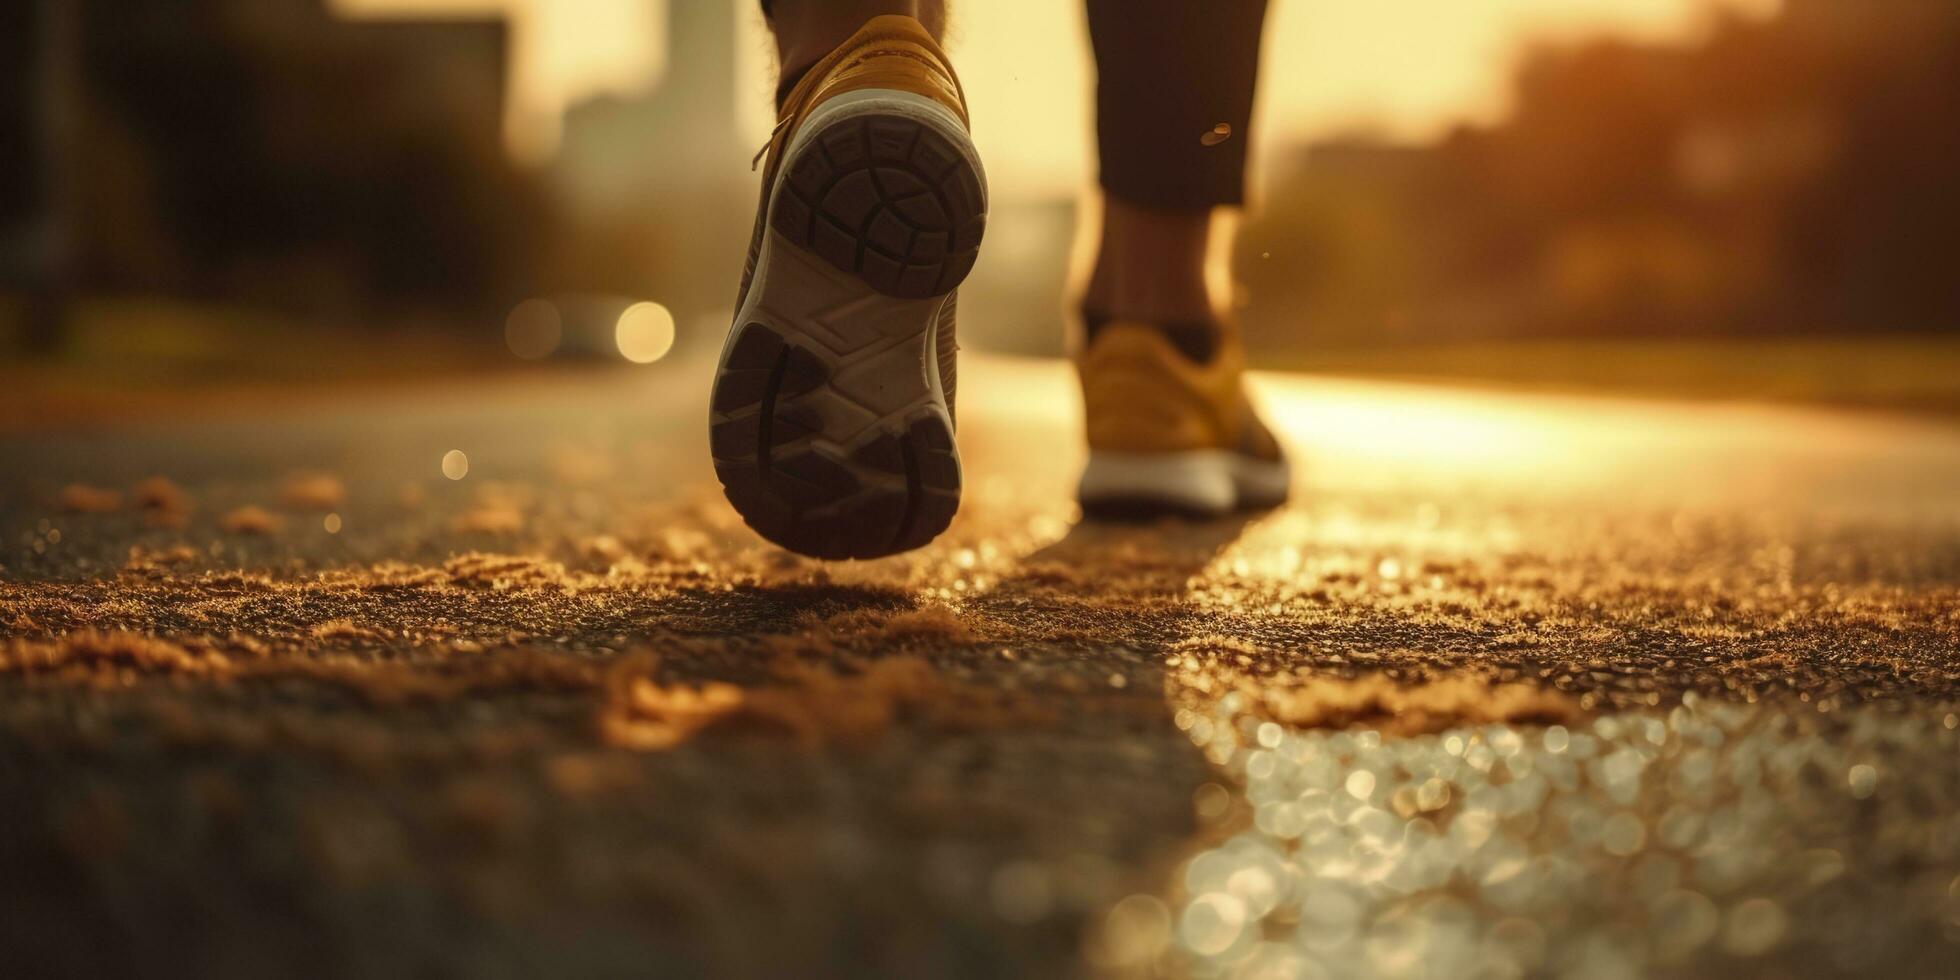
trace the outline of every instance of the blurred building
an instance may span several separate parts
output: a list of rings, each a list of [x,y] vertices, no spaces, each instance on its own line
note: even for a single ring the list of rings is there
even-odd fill
[[[688,323],[729,309],[733,300],[748,241],[759,179],[749,166],[755,147],[743,145],[737,126],[737,10],[746,0],[669,0],[666,68],[656,85],[638,93],[602,96],[576,105],[566,115],[558,154],[549,177],[568,226],[564,252],[553,264],[552,279],[561,289],[657,299]]]
[[[42,5],[13,3],[0,7],[0,263],[0,268],[12,269],[29,227],[40,218],[46,193],[45,150],[46,107],[39,97],[47,68],[40,52],[49,29],[48,8]]]
[[[65,99],[58,89],[63,67],[48,55],[56,39],[66,34],[73,12],[53,4],[15,3],[0,7],[0,289],[17,297],[24,336],[17,338],[30,348],[45,349],[58,342],[67,250],[59,205],[63,167],[55,155],[66,120]]]
[[[960,286],[958,330],[962,348],[1034,356],[1060,356],[1067,351],[1068,331],[1075,318],[1069,308],[1072,253],[1083,205],[1076,198],[1064,196],[1014,197],[998,194],[990,199],[985,245],[968,279]]]
[[[57,66],[58,90],[32,86],[23,100],[14,71],[1,89],[0,126],[20,129],[19,118],[58,103],[69,112],[63,129],[30,125],[36,159],[60,159],[61,193],[16,166],[0,174],[4,212],[53,213],[70,240],[59,273],[73,288],[162,294],[375,320],[406,310],[474,317],[525,291],[545,229],[538,195],[505,158],[502,139],[509,30],[500,19],[348,22],[333,16],[322,0],[36,0],[10,16],[65,22],[67,32],[0,32],[11,46],[31,36],[32,63]]]
[[[695,0],[665,3],[668,14],[668,48],[664,73],[651,88],[634,94],[601,96],[575,105],[565,115],[559,151],[553,167],[553,185],[575,217],[589,220],[621,208],[640,210],[668,205],[699,187],[742,182],[731,177],[731,171],[744,172],[753,147],[743,148],[736,125],[738,91],[735,53],[737,41],[736,0]]]

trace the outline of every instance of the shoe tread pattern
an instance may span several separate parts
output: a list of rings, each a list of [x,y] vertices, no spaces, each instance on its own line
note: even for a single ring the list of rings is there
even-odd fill
[[[771,225],[780,233],[885,295],[904,298],[941,296],[958,286],[972,269],[985,227],[985,195],[979,171],[950,139],[922,120],[897,114],[873,112],[834,121],[802,145],[792,162],[772,204]]]

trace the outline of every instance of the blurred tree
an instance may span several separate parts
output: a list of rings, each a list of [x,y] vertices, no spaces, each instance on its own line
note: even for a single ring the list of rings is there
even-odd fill
[[[1257,301],[1248,327],[1274,347],[1300,342],[1294,310],[1307,310],[1320,337],[1370,340],[1531,335],[1960,330],[1960,126],[1960,5],[1947,0],[1792,0],[1769,21],[1730,19],[1695,46],[1654,46],[1607,40],[1535,51],[1518,67],[1513,113],[1498,126],[1458,132],[1434,147],[1399,149],[1357,139],[1310,147],[1300,165],[1281,174],[1264,212],[1250,226],[1243,271]]]

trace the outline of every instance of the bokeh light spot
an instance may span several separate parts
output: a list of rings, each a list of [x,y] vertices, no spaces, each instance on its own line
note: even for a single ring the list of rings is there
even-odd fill
[[[1112,967],[1135,966],[1152,962],[1169,942],[1171,931],[1171,914],[1166,905],[1154,896],[1143,894],[1133,894],[1115,905],[1105,917],[1098,951],[1101,965]]]
[[[505,324],[505,338],[508,349],[516,356],[528,360],[543,359],[556,351],[563,339],[563,323],[562,316],[556,305],[546,299],[534,298],[518,303],[508,314]]]
[[[1788,928],[1788,917],[1782,907],[1774,901],[1766,898],[1751,898],[1740,903],[1730,912],[1724,942],[1727,951],[1738,956],[1758,956],[1769,951],[1782,941]]]
[[[1869,764],[1862,763],[1851,766],[1847,777],[1851,793],[1856,799],[1869,799],[1876,790],[1878,775],[1876,768]]]
[[[632,363],[645,364],[657,361],[671,350],[675,339],[675,321],[671,312],[659,303],[641,302],[628,307],[620,316],[616,324],[615,341],[620,354]]]
[[[1186,948],[1201,956],[1212,956],[1222,953],[1238,941],[1246,924],[1246,909],[1237,897],[1220,893],[1208,893],[1194,900],[1185,910],[1180,923],[1180,936]]]

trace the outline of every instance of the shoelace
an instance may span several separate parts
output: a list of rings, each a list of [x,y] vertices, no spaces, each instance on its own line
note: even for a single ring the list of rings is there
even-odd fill
[[[773,128],[769,138],[755,154],[752,158],[751,165],[752,172],[757,169],[769,150],[775,143],[777,139],[792,121],[794,117],[786,117],[779,120]]]

